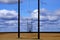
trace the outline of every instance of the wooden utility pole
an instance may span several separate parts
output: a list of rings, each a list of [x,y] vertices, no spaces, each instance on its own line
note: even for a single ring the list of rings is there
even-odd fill
[[[40,0],[38,0],[38,39],[40,39]]]
[[[18,0],[18,38],[20,38],[20,0]]]

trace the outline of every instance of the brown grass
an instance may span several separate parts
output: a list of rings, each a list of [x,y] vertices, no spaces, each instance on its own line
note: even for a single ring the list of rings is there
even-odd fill
[[[41,33],[40,36],[41,40],[60,40],[60,33]]]
[[[60,33],[40,33],[40,39],[43,40],[60,40]],[[38,36],[38,34],[36,33],[21,33],[20,36],[21,39],[18,40],[29,40],[27,39],[33,40],[37,40]],[[18,36],[17,37],[18,33],[0,33],[0,39],[3,40],[1,39],[7,40],[5,39],[14,40],[12,39],[17,40],[19,39],[17,38],[19,37]]]
[[[15,33],[0,33],[0,38],[17,38],[18,36],[17,35],[19,34]]]
[[[7,40],[18,40],[18,36],[17,37],[18,33],[0,33],[0,40],[4,40],[2,39]],[[37,33],[21,33],[20,35],[20,39],[19,40],[36,40],[37,36]]]
[[[31,39],[37,39],[38,38],[38,34],[36,33],[21,33],[21,36],[20,36],[23,40],[23,38],[28,39],[26,38]]]

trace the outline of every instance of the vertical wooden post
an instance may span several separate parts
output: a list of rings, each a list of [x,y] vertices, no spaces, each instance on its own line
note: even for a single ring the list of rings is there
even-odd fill
[[[20,0],[18,0],[18,38],[20,38]]]
[[[40,0],[38,0],[38,39],[40,39]]]

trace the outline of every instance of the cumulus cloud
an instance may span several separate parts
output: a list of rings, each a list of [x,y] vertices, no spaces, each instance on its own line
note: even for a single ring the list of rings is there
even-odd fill
[[[9,20],[11,21],[6,21],[4,22],[10,26],[14,26],[12,27],[17,26],[18,22],[18,20]]]
[[[38,18],[38,9],[35,9],[31,14],[32,18]],[[46,15],[47,10],[45,8],[41,8],[43,9],[40,9],[40,16],[41,14]]]
[[[18,17],[16,16],[18,15],[16,11],[12,10],[8,10],[5,9],[1,10],[0,11],[0,18],[5,18],[6,19]]]
[[[48,20],[47,16],[40,16],[40,20]]]
[[[60,16],[60,9],[54,11],[55,15]]]
[[[50,21],[52,20],[53,21],[58,19],[58,16],[47,16]]]
[[[19,1],[17,0],[0,0],[0,3],[12,4],[17,3]]]
[[[44,13],[48,12],[47,9],[43,8],[41,10],[40,8],[40,13]]]
[[[58,21],[60,17],[60,10],[54,11],[53,12],[43,8],[41,9],[40,10],[40,22],[42,22],[41,25],[43,25],[43,23],[48,22],[53,22],[51,23]],[[38,9],[35,9],[31,14],[31,15],[33,19],[38,18]]]
[[[47,13],[48,13],[47,9],[43,8],[41,9],[40,10],[40,21],[47,21],[48,20]]]
[[[38,9],[36,9],[32,12],[31,16],[32,14],[32,18],[38,18]]]
[[[43,20],[48,19],[48,21],[52,21],[59,20],[60,15],[59,17],[60,14],[60,10],[56,10],[52,12],[46,9],[42,8],[41,10],[40,8],[40,20]],[[41,16],[41,14],[42,14],[42,15]]]
[[[19,23],[17,22],[18,20],[17,21],[18,17],[18,13],[17,12],[13,10],[9,10],[3,9],[4,10],[0,10],[0,25],[11,26],[15,26]]]

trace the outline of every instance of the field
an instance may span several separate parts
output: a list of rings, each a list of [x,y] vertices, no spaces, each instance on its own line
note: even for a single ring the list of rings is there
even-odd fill
[[[43,40],[60,40],[60,33],[40,33],[40,39]],[[0,39],[3,40],[1,39],[8,40],[18,40],[18,35],[17,37],[18,34],[16,33],[0,33]],[[20,39],[19,40],[29,40],[27,39],[33,40],[37,40],[38,36],[38,34],[36,33],[21,33],[20,35]]]
[[[8,40],[6,39],[11,40],[18,40],[18,36],[17,37],[18,33],[0,33],[0,39],[3,40],[3,39],[6,40],[4,39]],[[37,40],[37,33],[21,33],[20,35],[20,39],[19,40],[29,40],[27,39],[32,40]]]
[[[60,33],[40,33],[40,36],[41,40],[60,40]]]

